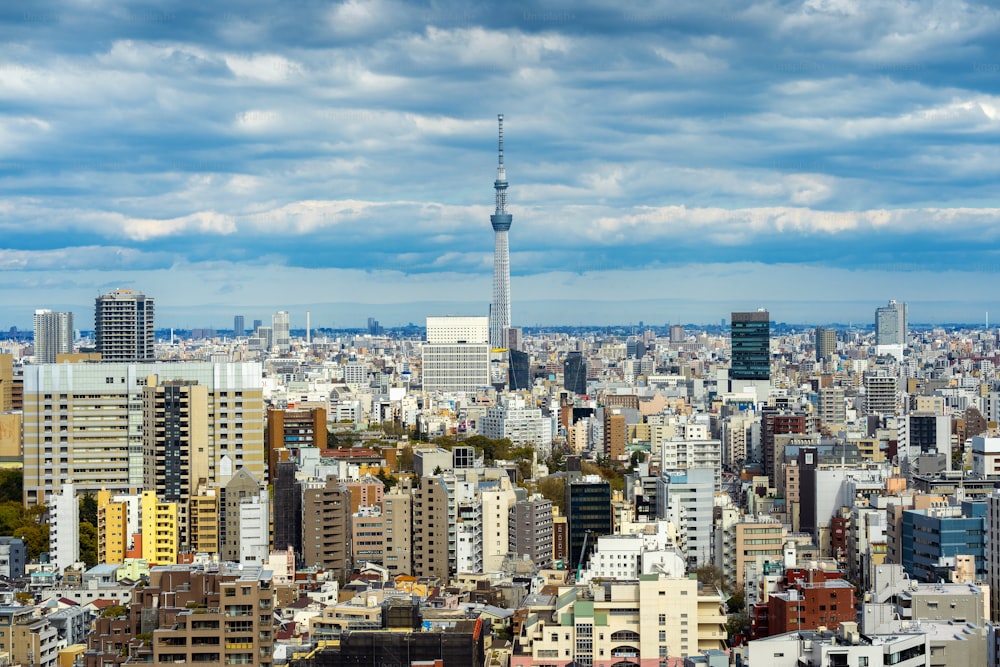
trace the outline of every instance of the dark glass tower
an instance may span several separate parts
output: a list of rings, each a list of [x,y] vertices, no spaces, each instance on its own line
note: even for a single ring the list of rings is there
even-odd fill
[[[532,381],[530,370],[530,357],[528,353],[512,349],[509,352],[508,386],[510,390],[522,390],[531,389]]]
[[[564,362],[564,388],[567,390],[579,395],[585,395],[587,392],[587,367],[581,353],[577,352],[568,353]]]
[[[769,314],[765,309],[752,312],[732,312],[731,347],[732,351],[730,379],[737,380],[759,380],[766,381],[770,379],[770,337]]]
[[[581,563],[585,563],[588,555],[596,546],[596,540],[600,536],[613,534],[613,514],[611,502],[611,488],[609,483],[603,480],[596,482],[581,480],[569,482],[566,502],[567,512],[567,520],[570,548],[570,567],[576,569]]]

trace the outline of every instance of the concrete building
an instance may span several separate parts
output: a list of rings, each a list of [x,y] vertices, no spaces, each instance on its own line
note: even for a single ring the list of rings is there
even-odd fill
[[[0,576],[16,579],[24,576],[27,559],[27,552],[23,540],[19,538],[5,536],[0,538]]]
[[[40,609],[32,606],[0,606],[0,642],[12,665],[30,665],[34,667],[55,667],[58,663],[58,634],[46,618],[42,617]]]
[[[994,437],[974,436],[972,440],[972,474],[977,477],[991,477],[1000,476],[1000,437]]]
[[[908,329],[907,324],[907,304],[890,300],[887,306],[877,308],[875,315],[876,355],[890,355],[902,360],[904,350],[907,344]]]
[[[536,494],[525,500],[515,502],[509,509],[509,553],[516,559],[529,559],[540,568],[547,568],[551,564],[553,555],[553,506],[550,500]]]
[[[836,331],[834,330],[821,327],[815,329],[816,361],[829,361],[837,356],[837,342]]]
[[[277,311],[272,317],[272,349],[279,354],[283,354],[290,351],[290,319],[288,311]]]
[[[523,396],[503,395],[496,405],[488,409],[485,415],[479,421],[480,434],[492,439],[508,438],[516,446],[531,445],[543,455],[551,450],[552,438],[552,420],[542,416],[541,409],[527,405]]]
[[[114,493],[134,493],[144,486],[143,393],[147,385],[166,387],[170,380],[204,387],[207,394],[207,438],[204,442],[209,485],[218,481],[242,465],[258,478],[263,480],[266,468],[263,439],[263,371],[259,363],[236,363],[172,362],[168,363],[85,363],[24,366],[24,495],[26,505],[47,504],[47,497],[64,479],[72,479],[80,492],[96,493],[104,487]]]
[[[74,337],[73,328],[73,314],[69,312],[55,312],[48,310],[36,310],[34,314],[34,355],[36,363],[55,363],[58,355],[72,353]]]
[[[436,577],[446,582],[450,574],[449,569],[450,548],[449,539],[450,528],[455,524],[450,511],[450,494],[441,476],[421,477],[418,484],[413,490],[412,503],[412,561],[413,575],[420,577]]]
[[[151,566],[176,564],[179,550],[179,512],[177,503],[160,502],[154,491],[144,491],[141,495],[141,555]]]
[[[517,496],[507,475],[503,474],[498,480],[480,480],[478,484],[478,500],[481,504],[482,547],[483,571],[497,571],[501,569],[505,559],[511,553],[512,531],[517,529],[510,521],[510,514],[517,500]],[[542,532],[536,535],[540,543],[544,543],[546,526],[544,518],[540,517],[536,528]],[[549,551],[551,555],[551,511],[548,525]]]
[[[242,562],[241,555],[244,548],[244,529],[246,529],[247,547],[254,542],[250,534],[257,535],[260,527],[257,523],[244,523],[244,504],[250,503],[256,505],[248,512],[265,515],[257,519],[267,525],[270,518],[267,490],[256,477],[243,467],[220,487],[219,506],[220,506],[219,525],[220,557],[228,562]],[[263,532],[269,537],[269,529]]]
[[[637,582],[612,582],[592,586],[588,589],[561,588],[558,596],[534,596],[521,605],[526,614],[515,642],[510,664],[514,667],[533,667],[547,663],[600,665],[608,667],[623,662],[645,665],[661,664],[671,657],[687,657],[705,651],[725,649],[726,636],[722,594],[714,590],[700,589],[697,580],[686,578],[667,578],[656,575],[641,575]]]
[[[308,566],[319,566],[330,572],[341,582],[345,582],[351,570],[350,521],[351,517],[349,494],[333,475],[324,481],[312,480],[304,483],[302,487],[302,547],[303,565]]]
[[[95,343],[102,360],[108,362],[133,361],[151,361],[155,358],[154,341],[154,299],[138,292],[118,289],[96,298],[95,305]]]
[[[422,348],[423,373],[422,386],[425,391],[462,392],[473,393],[478,390],[490,386],[490,370],[489,317],[427,317],[427,341]]]
[[[689,468],[683,471],[665,471],[658,482],[657,493],[657,516],[671,521],[676,528],[678,545],[686,557],[688,565],[692,568],[712,563],[713,543],[713,513],[716,483],[716,468]]]
[[[277,470],[278,450],[285,449],[295,452],[304,447],[315,447],[323,451],[327,446],[327,411],[321,407],[314,407],[301,409],[277,408],[272,407],[266,410],[266,440],[268,455],[269,482],[273,482]]]
[[[413,574],[413,495],[408,480],[403,480],[383,496],[384,564],[391,576]]]
[[[985,544],[987,503],[964,501],[959,505],[938,506],[923,510],[903,510],[902,515],[902,565],[912,579],[930,582],[950,579],[950,573],[956,566],[956,556],[965,555],[974,557],[977,580],[986,579],[987,571]]]
[[[895,415],[899,408],[899,396],[896,377],[880,374],[865,374],[863,382],[865,392],[863,405],[865,414],[870,415]]]
[[[769,313],[763,309],[753,312],[733,312],[731,322],[731,363],[729,373],[729,392],[742,393],[749,390],[755,392],[758,398],[766,398],[770,385],[770,324]]]
[[[856,632],[856,628],[846,627],[839,633],[796,630],[748,642],[745,664],[752,666],[765,665],[772,667],[827,667],[833,665],[892,665],[896,667],[925,667],[931,664],[929,658],[931,652],[929,635],[921,632],[909,632],[876,636],[863,636]]]
[[[79,561],[79,500],[76,494],[74,484],[67,482],[62,484],[61,492],[53,495],[50,505],[49,520],[49,536],[51,560],[59,572]]]

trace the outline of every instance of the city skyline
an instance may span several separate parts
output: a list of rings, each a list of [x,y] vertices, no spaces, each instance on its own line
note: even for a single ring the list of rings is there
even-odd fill
[[[909,304],[915,322],[976,322],[1000,308],[989,289],[1000,272],[995,249],[1000,223],[995,187],[1000,119],[1000,11],[986,4],[808,2],[780,7],[734,2],[712,7],[678,1],[626,11],[605,3],[467,7],[464,3],[345,2],[327,7],[274,7],[265,3],[179,4],[162,11],[138,4],[100,9],[56,2],[0,11],[9,38],[0,66],[0,192],[3,196],[0,321],[28,330],[35,309],[72,312],[84,322],[95,296],[115,288],[136,289],[157,298],[157,326],[229,326],[234,315],[288,310],[297,329],[311,310],[314,327],[361,325],[369,315],[390,327],[443,314],[486,315],[491,300],[492,236],[484,220],[494,209],[484,176],[495,167],[495,118],[500,110],[518,129],[507,141],[518,183],[508,210],[519,219],[511,234],[511,293],[518,297],[512,325],[714,322],[731,312],[766,307],[779,321],[870,321],[875,308],[893,298]]]

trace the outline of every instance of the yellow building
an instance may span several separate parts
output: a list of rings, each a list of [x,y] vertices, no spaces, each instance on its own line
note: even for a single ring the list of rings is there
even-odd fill
[[[126,502],[114,502],[110,491],[103,489],[97,493],[98,515],[98,550],[97,557],[99,563],[114,564],[120,564],[124,561],[129,543],[128,520],[128,508]]]
[[[145,490],[142,494],[141,503],[141,517],[142,557],[152,566],[157,565],[176,564],[179,544],[178,521],[178,510],[177,503],[159,503],[155,492]]]
[[[194,553],[218,554],[220,550],[219,539],[220,516],[219,497],[214,489],[208,489],[190,498],[188,521],[190,550]]]

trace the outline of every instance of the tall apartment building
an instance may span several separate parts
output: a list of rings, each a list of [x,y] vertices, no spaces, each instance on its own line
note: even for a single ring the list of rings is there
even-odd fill
[[[269,536],[268,526],[270,517],[267,489],[246,468],[237,471],[220,489],[219,537],[220,545],[220,558],[230,562],[243,562],[242,554],[251,543],[248,539],[251,535],[260,535],[260,523],[263,521],[265,535]],[[252,514],[264,514],[251,521]]]
[[[682,471],[666,472],[657,480],[657,517],[669,519],[675,526],[679,545],[686,558],[688,566],[692,568],[712,562],[712,549],[713,513],[717,468],[692,468]]]
[[[38,608],[30,606],[0,606],[0,643],[11,664],[28,665],[35,667],[56,667],[58,658],[59,640],[57,631],[41,613]]]
[[[308,566],[319,566],[330,572],[342,582],[346,580],[351,571],[350,521],[351,517],[349,494],[333,475],[323,481],[313,479],[302,484],[302,539],[303,565]]]
[[[553,556],[553,507],[551,501],[537,494],[525,500],[518,501],[509,508],[509,553],[516,559],[528,558],[537,566],[544,569],[550,566]]]
[[[625,416],[620,408],[612,408],[606,406],[603,411],[603,423],[604,454],[614,461],[621,461],[625,454],[627,428]]]
[[[24,439],[24,495],[27,505],[47,504],[46,498],[64,480],[72,480],[80,492],[98,493],[103,487],[114,493],[134,493],[145,484],[144,421],[144,391],[149,391],[150,406],[166,398],[167,381],[180,381],[206,388],[207,396],[207,437],[202,442],[207,460],[207,480],[210,485],[243,466],[258,479],[264,479],[266,468],[263,435],[262,369],[259,363],[144,363],[63,364],[25,366],[23,427]],[[191,411],[191,406],[177,405],[178,419]],[[147,385],[164,388],[164,393],[146,389]],[[165,409],[162,420],[153,419],[151,423],[166,423]],[[182,394],[187,391],[189,401],[191,389],[176,389]],[[185,422],[174,420],[180,429]],[[155,446],[156,435],[149,441]]]
[[[52,561],[61,573],[67,567],[79,561],[79,502],[73,483],[67,482],[62,484],[61,492],[53,495],[50,507],[50,550]]]
[[[409,480],[405,479],[384,495],[383,500],[384,565],[392,576],[399,575],[410,575],[413,571],[413,496]]]
[[[295,451],[302,447],[316,447],[321,450],[327,447],[327,412],[322,406],[305,409],[268,408],[266,415],[266,441],[267,441],[269,481],[273,482],[277,467],[279,449],[287,449]]]
[[[274,511],[274,534],[273,545],[276,550],[282,550],[291,549],[300,560],[302,553],[302,493],[301,484],[296,477],[297,467],[294,461],[280,461],[277,465],[273,487]]]
[[[107,362],[130,361],[151,361],[155,359],[154,340],[154,299],[132,290],[115,290],[96,298],[95,304],[95,343],[102,360]]]
[[[113,500],[110,491],[102,490],[97,493],[98,517],[98,523],[97,527],[98,539],[97,556],[98,562],[108,564],[122,564],[131,546],[130,542],[133,532],[138,534],[138,517],[133,526],[129,526],[129,504],[125,499]]]
[[[865,374],[863,381],[865,391],[864,404],[864,410],[866,414],[893,415],[898,412],[899,397],[896,377],[879,374]]]
[[[74,336],[73,331],[73,314],[69,312],[55,312],[48,310],[36,310],[34,314],[34,355],[36,363],[56,363],[57,355],[72,353]]]
[[[446,582],[449,576],[449,529],[454,522],[449,515],[450,494],[441,477],[422,477],[413,491],[412,509],[413,575],[420,577],[437,577]]]
[[[422,384],[424,391],[473,392],[490,385],[490,368],[489,317],[428,317],[426,321],[427,341],[422,348],[423,367]]]
[[[234,336],[238,338],[243,337],[246,332],[245,321],[245,317],[242,315],[234,315]]]
[[[272,316],[273,348],[277,353],[285,353],[289,351],[291,347],[290,342],[290,319],[288,311],[278,311]]]
[[[818,412],[820,423],[832,433],[836,433],[847,423],[847,414],[844,387],[836,386],[820,388],[818,394]]]
[[[506,475],[498,480],[480,480],[478,492],[482,508],[481,515],[483,562],[484,571],[496,571],[500,570],[506,557],[510,552],[510,510],[518,498],[508,478]],[[551,522],[549,522],[549,531],[551,537]]]
[[[188,547],[191,553],[220,554],[220,499],[217,489],[202,489],[190,498],[187,516]]]
[[[815,328],[816,356],[817,361],[827,361],[836,357],[837,353],[837,344],[836,331],[820,327]]]
[[[178,504],[174,502],[161,502],[153,491],[144,491],[141,495],[141,556],[151,565],[167,565],[176,563],[180,545],[179,538],[179,519]]]

